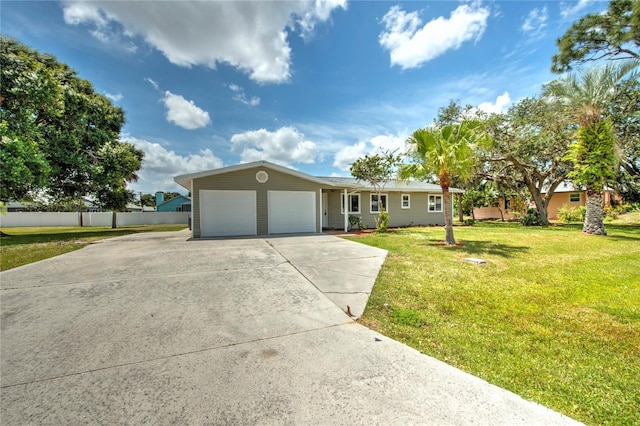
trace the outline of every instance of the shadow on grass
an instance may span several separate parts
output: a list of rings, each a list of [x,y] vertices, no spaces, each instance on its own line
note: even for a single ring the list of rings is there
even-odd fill
[[[530,248],[526,246],[519,246],[507,244],[484,241],[463,240],[460,249],[471,256],[476,257],[482,255],[492,255],[507,258],[515,257],[516,255],[529,252]]]
[[[143,232],[137,229],[115,229],[111,230],[92,230],[87,231],[50,233],[34,234],[13,234],[5,232],[6,236],[3,236],[0,240],[0,246],[6,247],[29,244],[33,244],[53,242],[62,242],[78,240],[89,238],[106,238],[126,235]]]

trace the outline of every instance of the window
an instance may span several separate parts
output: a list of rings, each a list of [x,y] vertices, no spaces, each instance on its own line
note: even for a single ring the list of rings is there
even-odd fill
[[[581,200],[580,193],[570,193],[570,202],[580,202]]]
[[[429,195],[428,198],[428,212],[442,212],[442,196],[440,195]]]
[[[380,194],[380,203],[378,200],[378,194],[370,194],[370,213],[379,213],[381,210],[380,206],[381,207],[386,211],[388,211],[387,198],[387,194]]]
[[[360,194],[350,194],[352,195],[348,195],[348,201],[349,199],[348,206],[349,208],[348,213],[354,213],[359,214],[360,212]],[[341,213],[344,214],[344,194],[342,194],[341,201]]]
[[[507,197],[504,197],[505,210],[509,210],[511,205],[511,199]]]
[[[401,208],[404,209],[409,209],[410,207],[410,194],[402,194],[401,197]]]

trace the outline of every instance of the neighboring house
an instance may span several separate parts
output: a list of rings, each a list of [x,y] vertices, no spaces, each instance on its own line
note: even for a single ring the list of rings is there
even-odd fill
[[[584,206],[586,199],[586,191],[583,189],[576,189],[570,182],[563,182],[557,187],[552,196],[547,207],[547,213],[549,220],[557,219],[559,208],[564,206],[575,207]],[[486,207],[474,208],[474,215],[476,219],[500,219],[500,209],[503,211],[505,220],[510,220],[515,218],[513,212],[510,207],[514,205],[515,199],[500,199],[500,207]],[[606,188],[604,192],[603,199],[604,205],[608,205],[620,199],[612,189]]]
[[[178,196],[162,202],[156,205],[156,212],[191,212],[191,199],[182,195]],[[158,197],[158,195],[155,196]]]
[[[357,182],[354,178],[313,176],[265,161],[249,163],[174,177],[175,181],[190,192],[192,199],[192,232],[194,238],[221,236],[260,235],[294,233],[319,233],[324,228],[347,229],[349,215],[360,215],[367,227],[375,227],[374,219],[379,213],[381,207],[385,207],[391,217],[389,226],[444,225],[442,193],[440,186],[418,182],[390,182],[381,193],[380,200],[370,185]],[[451,188],[451,193],[463,193],[460,189]]]

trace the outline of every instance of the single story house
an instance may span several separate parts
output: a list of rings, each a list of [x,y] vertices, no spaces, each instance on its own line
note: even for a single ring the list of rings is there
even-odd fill
[[[564,181],[558,186],[550,198],[547,208],[547,212],[548,218],[552,220],[557,219],[559,209],[564,206],[573,207],[585,206],[586,202],[586,190],[582,189],[577,189],[572,183]],[[499,202],[501,207],[482,207],[474,208],[474,217],[477,219],[501,219],[500,210],[502,210],[505,220],[511,220],[515,218],[514,211],[511,207],[516,204],[514,199],[502,199]],[[619,199],[614,191],[609,188],[605,188],[603,195],[603,205],[610,205],[614,202]],[[541,194],[544,198],[545,193]]]
[[[319,233],[324,229],[347,229],[349,215],[359,215],[368,227],[375,227],[374,220],[382,207],[386,208],[391,217],[389,226],[444,225],[442,190],[439,186],[420,182],[393,182],[387,185],[380,195],[380,199],[370,186],[352,178],[338,177],[317,177],[265,161],[248,163],[174,177],[177,183],[189,191],[192,197],[192,234],[194,238],[226,236],[283,234],[290,233]],[[452,188],[451,193],[462,193],[459,189]]]
[[[191,212],[191,198],[181,195],[164,201],[163,193],[156,193],[156,212]],[[157,203],[158,200],[161,203]],[[162,196],[160,199],[160,194]]]

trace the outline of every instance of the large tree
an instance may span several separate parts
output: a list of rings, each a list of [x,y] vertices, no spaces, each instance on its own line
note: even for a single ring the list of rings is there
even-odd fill
[[[604,65],[590,68],[580,73],[570,73],[545,85],[545,92],[564,102],[573,115],[578,128],[576,141],[571,149],[569,157],[574,164],[574,169],[568,177],[586,188],[586,213],[583,232],[591,234],[606,235],[603,218],[602,192],[605,185],[613,180],[615,173],[615,139],[610,119],[605,116],[608,106],[616,96],[616,89],[625,78],[634,79],[638,76],[635,71],[640,61],[629,61],[621,63],[608,63]]]
[[[564,106],[556,100],[546,97],[524,98],[510,108],[506,113],[492,116],[487,122],[487,127],[494,140],[493,147],[486,157],[485,179],[495,182],[496,186],[519,194],[524,198],[532,201],[537,210],[543,225],[549,225],[547,209],[550,200],[559,184],[565,180],[572,166],[566,155],[574,135],[569,115],[565,111]]]
[[[483,128],[483,123],[479,120],[465,120],[458,124],[450,124],[439,128],[435,127],[425,128],[416,130],[407,140],[410,147],[409,155],[411,163],[402,165],[400,169],[400,178],[405,179],[414,178],[423,180],[431,176],[436,175],[442,189],[446,237],[445,241],[447,245],[455,245],[453,229],[452,206],[450,188],[455,178],[465,179],[472,174],[479,152],[490,145],[491,140]]]
[[[620,157],[620,165],[615,181],[612,185],[627,203],[640,202],[640,81],[636,79],[631,79],[623,82],[616,88],[614,101],[609,104],[606,113],[612,119],[617,139]]]
[[[552,57],[552,71],[560,73],[572,70],[572,64],[602,59],[640,59],[640,0],[610,0],[606,13],[589,14],[573,24],[557,42],[559,53]]]
[[[17,200],[35,192],[45,193],[55,200],[76,199],[86,195],[97,195],[98,190],[104,192],[104,188],[100,186],[103,176],[102,158],[105,147],[122,156],[117,162],[125,162],[133,146],[119,141],[120,131],[124,123],[124,113],[122,109],[113,105],[107,98],[95,92],[91,83],[78,77],[74,70],[51,55],[43,54],[31,49],[14,39],[0,36],[0,125],[3,131],[1,161],[2,201]],[[131,174],[123,169],[122,180],[129,180]]]

